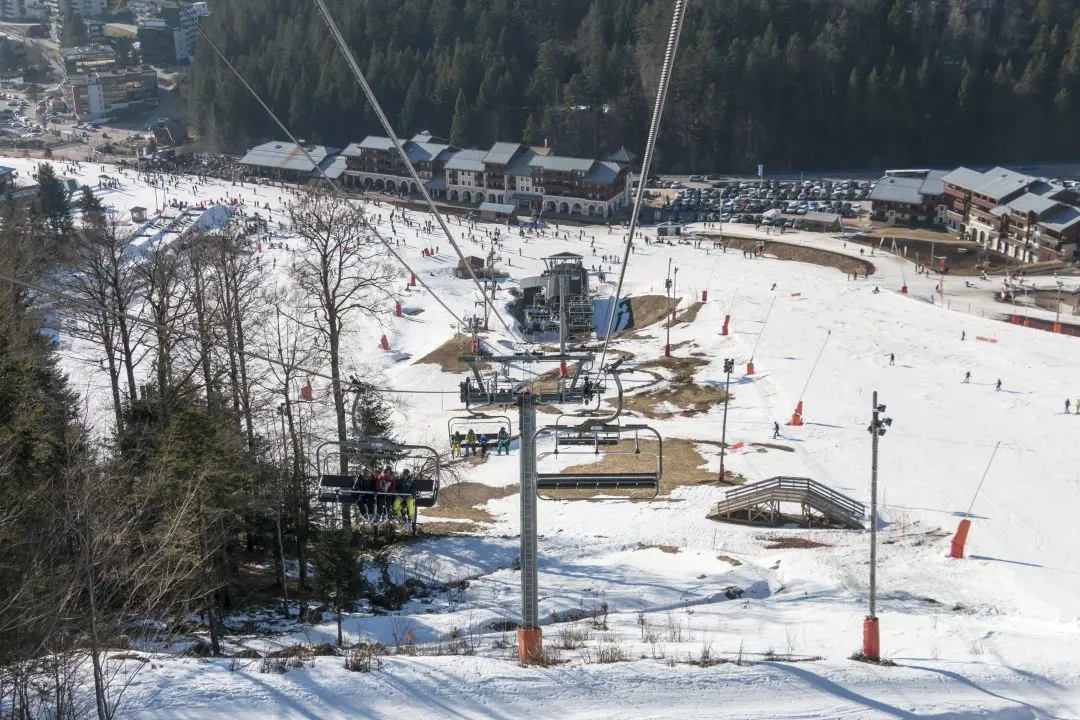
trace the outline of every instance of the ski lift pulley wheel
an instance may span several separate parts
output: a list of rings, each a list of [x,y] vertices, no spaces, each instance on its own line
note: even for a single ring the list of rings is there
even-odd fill
[[[537,454],[537,466],[543,456],[565,454],[587,454],[613,456],[652,457],[651,467],[637,471],[604,472],[568,471],[546,473],[537,471],[537,496],[542,499],[587,499],[591,498],[555,497],[549,493],[561,491],[631,491],[636,490],[651,491],[650,500],[658,496],[663,473],[662,437],[658,431],[648,425],[607,425],[586,423],[576,427],[550,426],[538,430],[534,436],[534,441],[542,435],[556,433],[556,450]],[[634,444],[633,450],[602,449],[595,443],[592,450],[558,450],[558,432],[586,433],[618,433],[616,444],[632,433]],[[640,437],[642,433],[652,435],[656,442],[656,452],[641,448]]]

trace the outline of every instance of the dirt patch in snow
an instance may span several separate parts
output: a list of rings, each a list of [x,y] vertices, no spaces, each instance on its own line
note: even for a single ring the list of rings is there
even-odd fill
[[[768,550],[783,549],[811,549],[825,547],[829,547],[829,544],[804,538],[796,537],[777,537],[759,536],[758,539],[768,542],[763,548]]]
[[[469,366],[458,360],[459,356],[471,354],[471,336],[459,333],[426,355],[416,361],[417,363],[438,365],[443,372],[454,374],[469,372]],[[479,364],[481,371],[488,370],[487,364]]]
[[[660,358],[639,364],[636,369],[646,371],[651,368],[664,368],[672,373],[669,386],[624,397],[624,408],[638,413],[652,419],[662,419],[677,415],[689,417],[702,412],[706,412],[714,406],[723,403],[728,396],[723,388],[710,385],[701,385],[693,382],[694,375],[698,369],[708,364],[707,360],[695,357],[678,357],[674,356]]]
[[[638,543],[637,550],[658,549],[662,552],[669,554],[677,554],[681,551],[679,547],[671,545],[659,545],[642,543]]]
[[[457,522],[437,521],[435,522],[422,522],[418,524],[418,530],[426,536],[477,535],[484,529],[482,525],[472,522]]]
[[[704,305],[706,303],[698,301],[692,304],[687,309],[677,316],[676,323],[691,323],[695,321],[700,310]]]
[[[437,507],[422,510],[421,517],[427,518],[463,519],[476,523],[494,523],[494,518],[484,506],[490,501],[507,497],[518,492],[518,487],[514,485],[495,487],[473,482],[459,482],[440,490]]]
[[[872,275],[875,271],[874,265],[868,261],[821,249],[795,245],[771,239],[732,237],[725,234],[724,239],[731,246],[741,251],[755,248],[759,242],[764,242],[764,253],[782,260],[789,260],[838,269],[849,274],[857,272],[860,276],[867,272]],[[790,291],[798,291],[798,288],[789,288]]]
[[[727,563],[734,567],[742,566],[742,562],[736,559],[726,555],[719,555],[716,559]]]
[[[789,446],[765,442],[751,442],[750,446],[759,448],[758,452],[765,452],[769,449],[777,450],[787,452],[794,452],[794,448]]]
[[[706,460],[695,447],[696,441],[679,438],[663,438],[663,473],[661,481],[661,495],[668,495],[678,487],[704,485],[717,483],[716,473],[705,469]],[[623,440],[618,445],[607,448],[608,454],[602,453],[598,461],[579,464],[566,468],[566,472],[602,472],[606,473],[623,472],[651,472],[655,470],[655,462],[652,456],[646,454],[657,450],[657,441],[642,439],[639,444],[641,455],[634,454],[634,440]],[[598,496],[615,496],[636,499],[651,499],[652,492],[639,490],[613,491],[576,490],[559,492],[556,497],[568,499],[586,499]],[[627,454],[609,454],[612,450]]]

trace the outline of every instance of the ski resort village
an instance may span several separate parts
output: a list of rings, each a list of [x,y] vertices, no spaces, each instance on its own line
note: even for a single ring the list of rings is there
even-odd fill
[[[171,97],[150,139],[137,123],[102,117],[70,144],[0,141],[0,720],[395,719],[1080,719],[1080,165],[1013,163],[1043,147],[1039,127],[1067,153],[1080,115],[1080,21],[1066,3],[1009,4],[1009,38],[969,62],[960,27],[944,33],[920,67],[912,38],[971,10],[876,3],[872,34],[857,3],[824,24],[767,1],[729,16],[714,3],[581,3],[552,2],[433,2],[435,49],[422,48],[427,3],[359,3],[343,32],[323,0],[287,19],[285,44],[273,33],[284,3],[176,3],[189,67],[169,72],[193,130],[173,133]],[[893,84],[912,102],[941,88],[961,108],[973,145],[950,150],[952,121],[926,99],[941,163],[922,165],[921,126],[891,119]],[[867,151],[868,130],[794,133],[767,116],[782,105],[794,125],[830,86],[856,88],[827,104],[848,122],[893,136],[897,146]],[[120,33],[129,4],[53,2],[74,44],[78,8]],[[1004,125],[1013,91],[1038,116],[1042,88],[1061,82],[1042,124]],[[117,43],[131,62],[151,37],[168,44],[172,26],[151,17]],[[266,53],[310,45],[309,59],[269,62],[248,53],[248,24],[267,34]],[[774,87],[761,102],[713,82],[712,62],[738,68],[738,87]],[[798,161],[835,153],[830,166],[876,170],[798,172]],[[1041,28],[1031,62],[1020,50],[1028,16]],[[1024,137],[992,163],[982,139]],[[855,37],[889,59],[847,61]],[[790,150],[783,172],[749,156]],[[519,36],[537,62],[523,70],[511,52]],[[43,3],[0,2],[6,21]],[[609,102],[605,74],[634,76]],[[357,132],[345,139],[332,126],[340,116]],[[724,147],[702,140],[704,116]],[[46,42],[23,29],[35,58]],[[142,16],[170,3],[131,3]],[[410,69],[425,53],[437,70]]]

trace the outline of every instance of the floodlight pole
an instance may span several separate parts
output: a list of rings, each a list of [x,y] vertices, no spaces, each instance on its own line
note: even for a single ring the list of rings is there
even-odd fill
[[[665,287],[667,299],[667,318],[666,339],[664,353],[665,357],[670,357],[670,343],[671,313],[672,309],[671,304],[672,289],[671,266],[671,259],[669,256],[668,269],[668,273],[665,282]]]
[[[734,359],[724,359],[724,370],[726,375],[725,386],[725,395],[722,428],[721,450],[720,467],[718,481],[723,482],[726,476],[725,467],[726,441],[726,425],[728,409],[730,378],[732,372],[734,368]]]
[[[530,663],[539,660],[542,655],[542,631],[539,625],[538,595],[537,484],[537,464],[535,448],[536,408],[531,391],[525,390],[520,397],[520,507],[521,515],[520,538],[520,565],[522,596],[522,618],[518,633],[518,653],[520,663]]]
[[[880,643],[878,619],[876,615],[876,572],[878,515],[877,500],[878,452],[879,438],[886,432],[886,426],[891,425],[891,419],[879,417],[885,410],[885,406],[878,403],[878,393],[874,390],[872,398],[872,421],[868,429],[872,437],[871,492],[871,510],[869,600],[869,614],[864,618],[863,633],[863,653],[866,659],[875,662],[880,661]]]

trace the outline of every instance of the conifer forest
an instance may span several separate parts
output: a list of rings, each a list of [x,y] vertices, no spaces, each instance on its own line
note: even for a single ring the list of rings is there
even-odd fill
[[[671,172],[753,171],[759,162],[774,170],[820,169],[1016,161],[1077,157],[1080,144],[1080,7],[1064,0],[696,0],[690,3],[658,151],[656,170]],[[623,145],[640,151],[667,37],[669,4],[648,0],[337,0],[330,3],[355,54],[401,136],[427,130],[463,146],[486,146],[497,140],[549,143],[564,153],[598,157]],[[285,0],[233,0],[215,5],[208,32],[289,127],[305,139],[341,147],[381,131],[311,4]],[[214,149],[240,150],[281,134],[203,42],[186,91],[191,120]]]

